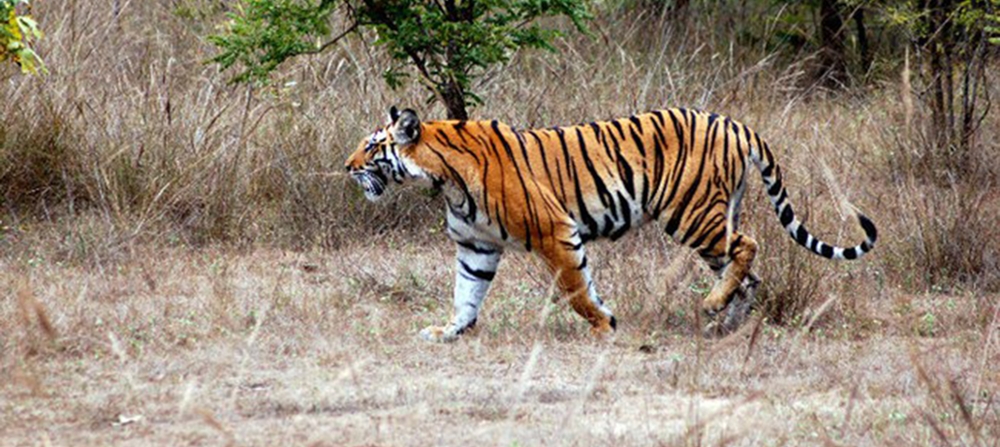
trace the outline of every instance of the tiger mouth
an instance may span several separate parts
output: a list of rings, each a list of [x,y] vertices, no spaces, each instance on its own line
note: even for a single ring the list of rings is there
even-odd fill
[[[355,180],[363,190],[366,197],[369,201],[376,201],[384,194],[387,181],[384,175],[379,171],[371,171],[364,170],[351,173]]]

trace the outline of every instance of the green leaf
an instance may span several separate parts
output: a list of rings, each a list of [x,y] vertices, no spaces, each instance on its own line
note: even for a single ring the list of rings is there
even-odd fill
[[[23,48],[18,53],[18,57],[20,62],[22,73],[29,74],[47,73],[48,72],[42,61],[32,49],[28,48]]]
[[[43,33],[39,29],[36,21],[29,17],[25,16],[20,16],[17,18],[17,22],[22,33],[27,36],[32,36],[32,38],[39,39],[43,37]]]

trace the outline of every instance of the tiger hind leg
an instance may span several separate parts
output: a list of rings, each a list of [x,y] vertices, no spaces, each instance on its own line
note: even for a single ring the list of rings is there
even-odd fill
[[[714,261],[709,261],[709,265],[715,270],[720,272],[719,278],[707,297],[702,301],[702,309],[710,315],[714,315],[725,308],[740,289],[743,282],[748,278],[754,279],[757,277],[750,274],[750,269],[756,254],[758,245],[755,240],[741,233],[735,232],[730,236],[730,242],[724,252],[713,250],[702,250],[702,257]],[[760,280],[750,281],[755,289]]]
[[[725,309],[725,313],[715,320],[706,325],[704,332],[708,336],[721,336],[732,332],[739,328],[747,319],[750,315],[756,302],[756,291],[761,281],[757,276],[752,273],[748,273],[741,286],[737,288]]]

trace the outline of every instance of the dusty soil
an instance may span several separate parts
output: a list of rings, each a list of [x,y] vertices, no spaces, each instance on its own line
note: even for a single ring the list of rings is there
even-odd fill
[[[477,330],[454,344],[431,345],[416,338],[418,328],[446,317],[450,265],[445,250],[399,250],[398,258],[373,260],[370,250],[317,255],[264,251],[173,251],[125,260],[112,272],[91,267],[6,265],[4,282],[13,292],[3,299],[0,369],[0,445],[542,445],[925,445],[936,444],[997,445],[1000,349],[995,318],[970,319],[960,314],[988,297],[936,296],[896,297],[858,317],[838,316],[812,326],[776,326],[754,319],[725,339],[705,339],[685,318],[639,324],[642,315],[625,312],[619,332],[613,340],[592,341],[583,322],[558,304],[546,307],[544,283],[522,282],[533,261],[514,261],[501,276]],[[905,307],[925,320],[925,309],[934,309],[936,326],[914,331]],[[532,299],[509,302],[516,290]],[[364,280],[367,270],[383,272]],[[968,321],[988,321],[984,328]]]

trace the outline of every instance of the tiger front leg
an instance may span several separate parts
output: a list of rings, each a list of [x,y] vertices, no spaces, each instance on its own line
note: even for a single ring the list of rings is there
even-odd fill
[[[454,316],[446,326],[428,326],[420,332],[421,337],[427,341],[440,342],[449,342],[454,341],[463,333],[475,325],[480,307],[487,293],[498,266],[501,254],[498,248],[484,244],[469,242],[458,242],[458,248],[456,258],[456,279],[454,291]]]

